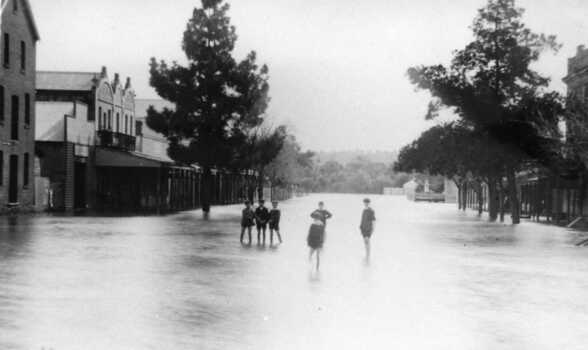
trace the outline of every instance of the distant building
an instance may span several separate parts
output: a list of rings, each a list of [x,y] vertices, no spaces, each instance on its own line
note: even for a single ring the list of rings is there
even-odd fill
[[[384,195],[393,196],[400,196],[405,195],[405,193],[403,188],[390,187],[386,187],[383,189],[383,193]]]
[[[443,192],[445,199],[445,203],[456,203],[458,202],[458,198],[459,190],[457,186],[454,181],[451,180],[446,178],[444,182],[444,192]]]
[[[0,212],[13,208],[31,211],[34,207],[35,195],[33,175],[34,171],[34,155],[35,113],[33,106],[35,101],[36,44],[39,39],[39,35],[30,5],[28,0],[3,0],[2,4],[5,8],[1,15],[0,56],[2,63],[0,70]]]
[[[568,95],[573,98],[582,101],[588,105],[588,49],[586,49],[584,45],[577,46],[577,51],[575,56],[568,59],[567,75],[563,79],[563,80],[567,86]],[[579,128],[579,124],[573,125],[567,125],[566,132],[566,137],[570,139],[578,137],[585,139],[588,137],[586,133],[588,130],[588,116],[584,116],[583,125]]]
[[[419,183],[414,179],[413,179],[403,185],[403,189],[406,196],[408,200],[414,201],[416,197],[416,192],[419,186]]]

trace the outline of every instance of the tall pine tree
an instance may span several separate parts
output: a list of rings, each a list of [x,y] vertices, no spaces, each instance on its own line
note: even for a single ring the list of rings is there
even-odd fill
[[[240,149],[247,142],[249,130],[260,125],[269,102],[268,68],[264,65],[260,67],[256,62],[256,52],[250,52],[244,60],[239,62],[232,56],[237,38],[235,27],[231,25],[228,15],[229,5],[222,0],[202,0],[202,6],[194,9],[183,36],[183,47],[187,60],[187,65],[183,66],[175,62],[169,65],[152,57],[150,65],[150,83],[161,97],[173,103],[176,107],[158,112],[152,108],[148,109],[147,125],[167,138],[169,142],[168,154],[172,159],[185,164],[198,164],[203,170],[201,197],[203,212],[208,213],[210,209],[212,168],[233,168]]]

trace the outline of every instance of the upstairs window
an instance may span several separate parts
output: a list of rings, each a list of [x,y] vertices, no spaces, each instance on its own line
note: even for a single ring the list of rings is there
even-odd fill
[[[25,94],[25,125],[29,126],[31,121],[31,101],[30,94],[26,93],[28,94]]]
[[[96,118],[95,117],[95,110],[89,111],[91,110],[88,110],[87,115],[87,121],[92,122],[93,120],[94,122]],[[100,116],[100,115],[101,114],[97,115]]]
[[[103,126],[103,120],[102,111],[102,107],[99,107],[98,110],[98,129],[101,130]]]
[[[117,113],[116,116],[116,132],[120,132],[120,113]]]
[[[132,137],[133,133],[133,118],[134,117],[130,116],[129,121],[129,133]]]
[[[28,187],[29,183],[29,178],[30,164],[29,153],[25,153],[24,156],[23,176],[23,185],[24,187]]]
[[[110,109],[108,112],[108,129],[111,130],[112,130],[112,112]]]
[[[13,0],[13,11],[16,12],[18,11],[19,7],[19,0]]]
[[[13,94],[12,98],[11,103],[12,101],[11,108],[11,140],[18,140],[19,138],[19,97]]]
[[[135,130],[136,136],[142,136],[142,122],[140,121],[136,121],[135,128]]]
[[[20,68],[23,73],[26,69],[26,43],[23,41],[21,41],[20,44]]]
[[[5,91],[4,86],[1,86],[0,84],[0,123],[3,123],[5,119]]]
[[[10,36],[8,33],[4,33],[4,37],[3,56],[3,63],[5,67],[9,67],[10,65]]]
[[[0,186],[4,185],[3,184],[4,174],[3,169],[4,171],[4,155],[2,151],[0,151]]]
[[[128,130],[128,115],[125,115],[125,127],[124,131],[126,135],[127,134],[129,133]]]

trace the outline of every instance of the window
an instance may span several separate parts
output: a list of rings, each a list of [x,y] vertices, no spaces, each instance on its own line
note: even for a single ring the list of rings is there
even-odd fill
[[[103,125],[103,120],[102,109],[100,106],[98,109],[98,129],[101,130]]]
[[[4,33],[4,38],[3,57],[3,63],[5,67],[9,67],[10,65],[10,36],[8,33]]]
[[[117,113],[116,116],[116,132],[120,132],[120,113]]]
[[[19,6],[18,2],[21,0],[13,0],[13,11],[16,12],[18,11]]]
[[[5,119],[5,91],[4,86],[0,86],[0,123],[3,123]]]
[[[25,125],[29,126],[30,125],[31,117],[31,103],[30,94],[26,93],[28,94],[25,94]]]
[[[136,121],[135,129],[136,135],[137,136],[142,136],[142,122],[140,121]]]
[[[108,129],[111,130],[112,130],[112,112],[110,109],[108,112]]]
[[[4,171],[4,155],[2,151],[0,151],[0,186],[4,185],[3,184],[4,174],[3,169]]]
[[[15,95],[12,96],[11,115],[11,139],[14,140],[18,140],[19,134],[19,97]]]
[[[128,134],[128,115],[125,115],[125,134]]]
[[[133,133],[133,118],[134,117],[130,116],[129,123],[129,133],[132,137]]]
[[[20,46],[20,68],[23,73],[26,69],[26,45],[24,41],[21,41]]]
[[[30,166],[29,161],[30,163],[29,157],[29,153],[25,153],[24,155],[24,159],[23,178],[23,185],[24,187],[28,187],[29,183],[29,176]]]

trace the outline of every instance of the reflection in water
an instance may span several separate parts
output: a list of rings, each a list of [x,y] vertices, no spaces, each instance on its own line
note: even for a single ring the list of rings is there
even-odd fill
[[[372,240],[371,261],[365,260],[365,250],[358,228],[363,196],[328,195],[298,199],[282,204],[284,245],[272,247],[239,245],[240,224],[238,207],[213,208],[208,221],[198,211],[163,217],[103,218],[9,217],[0,219],[0,349],[20,349],[262,349],[581,349],[588,334],[588,300],[584,297],[588,286],[588,251],[573,244],[587,238],[584,233],[528,223],[517,227],[483,222],[473,214],[457,212],[452,205],[415,204],[396,197],[377,197],[372,200],[379,222]],[[309,262],[306,241],[310,211],[319,199],[324,200],[334,215],[321,257],[321,271],[316,273]]]

